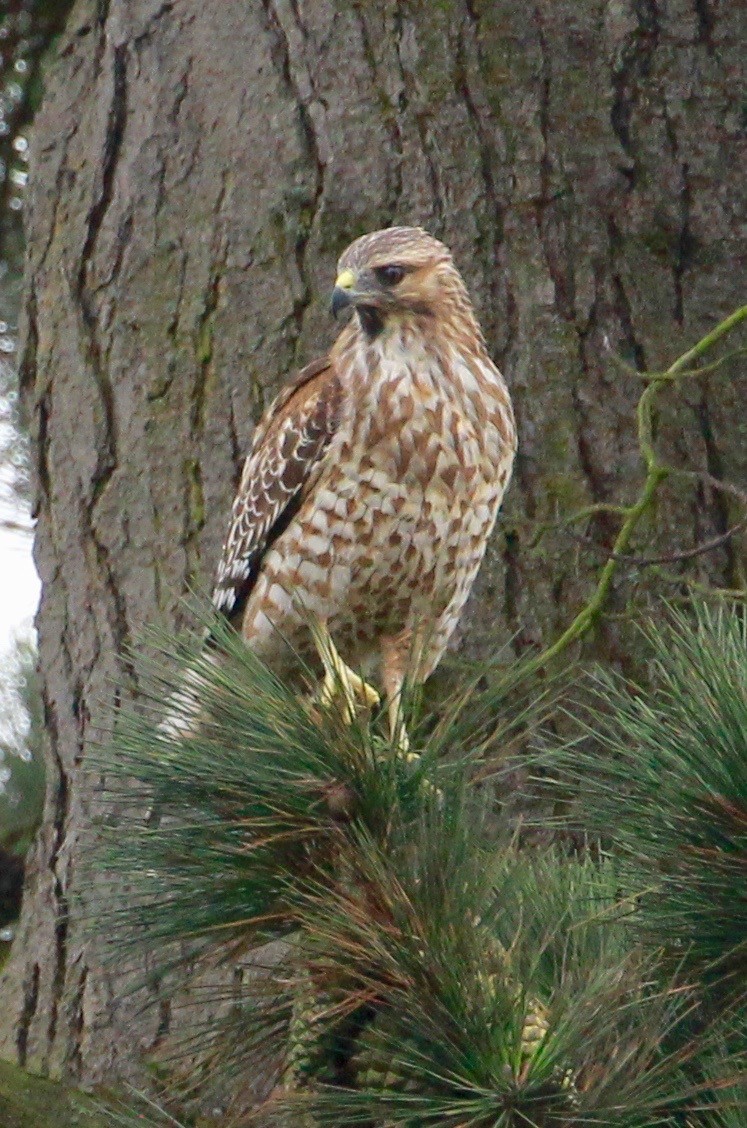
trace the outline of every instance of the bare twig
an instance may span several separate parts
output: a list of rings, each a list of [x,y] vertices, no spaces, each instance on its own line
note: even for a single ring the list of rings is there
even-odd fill
[[[687,576],[668,572],[662,568],[656,567],[657,578],[664,582],[686,588],[703,596],[714,599],[727,600],[731,602],[747,602],[747,590],[736,588],[718,588],[702,583]]]
[[[692,378],[698,378],[713,373],[726,363],[747,355],[747,348],[740,348],[731,351],[707,365],[703,365],[696,368],[681,371],[670,377],[669,372],[657,373],[640,373],[640,377],[648,381],[664,381],[669,382]]]
[[[705,470],[687,470],[683,468],[670,468],[670,476],[692,481],[700,481],[711,486],[715,490],[730,494],[747,506],[747,491],[728,481],[717,478]]]
[[[591,504],[568,515],[545,521],[533,521],[527,518],[523,519],[522,524],[536,530],[529,543],[529,548],[532,549],[536,547],[547,532],[553,531],[560,527],[563,531],[573,535],[565,526],[581,521],[590,517],[604,514],[612,516],[624,517],[627,513],[626,507],[610,503],[601,502]]]
[[[34,526],[28,523],[24,523],[10,518],[2,518],[0,521],[0,529],[7,531],[20,532],[29,535],[33,534],[34,530]]]
[[[719,547],[747,526],[747,516],[736,524],[719,535],[692,548],[654,557],[639,556],[625,553],[621,554],[613,553],[608,554],[609,558],[620,562],[643,567],[678,562],[693,558],[711,551]],[[589,535],[578,533],[568,528],[561,530],[576,541],[596,548],[600,551],[606,552],[605,547],[599,544]]]
[[[600,572],[595,589],[590,599],[555,642],[527,662],[525,669],[527,673],[543,668],[576,641],[585,636],[599,618],[606,603],[617,567],[627,556],[627,549],[640,520],[651,507],[661,484],[672,475],[682,476],[682,472],[659,461],[655,450],[653,436],[653,413],[660,392],[664,387],[692,374],[692,364],[747,318],[747,305],[735,311],[681,356],[664,372],[651,375],[637,405],[636,413],[639,448],[646,472],[646,476],[638,498],[631,506],[621,508],[622,523],[609,555]],[[718,487],[733,493],[735,489],[713,479],[710,484],[718,483]],[[667,556],[665,563],[675,560],[678,556]],[[585,514],[590,516],[595,507],[588,507]],[[710,545],[699,549],[705,552],[716,546]],[[629,367],[622,362],[620,366],[627,371]],[[711,476],[701,475],[703,480],[709,480]],[[701,368],[695,374],[702,374],[705,370]],[[728,534],[732,536],[736,529],[731,529]],[[718,362],[710,368],[715,371]]]

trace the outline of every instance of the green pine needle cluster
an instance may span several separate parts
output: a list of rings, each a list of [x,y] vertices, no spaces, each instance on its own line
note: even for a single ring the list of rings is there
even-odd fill
[[[655,696],[631,698],[623,687],[580,740],[544,758],[543,787],[550,762],[560,786],[580,796],[589,847],[572,849],[565,834],[526,834],[515,805],[502,801],[517,778],[517,765],[554,703],[552,686],[522,679],[520,668],[486,671],[435,717],[407,712],[412,744],[422,758],[407,764],[389,744],[378,717],[348,725],[287,690],[228,629],[214,624],[217,649],[150,638],[150,660],[138,659],[139,707],[124,709],[99,759],[104,817],[87,906],[115,959],[144,961],[169,995],[188,995],[200,1018],[170,1050],[171,1077],[196,1093],[240,1091],[265,1078],[263,1104],[224,1123],[385,1128],[548,1128],[609,1124],[622,1128],[733,1128],[744,1115],[744,1032],[735,1006],[714,1017],[704,1005],[705,993],[719,983],[733,1004],[742,961],[736,904],[745,886],[735,879],[746,854],[739,834],[740,771],[744,771],[744,649],[742,627],[702,614],[694,627],[679,621],[680,647],[661,635]],[[198,723],[180,737],[161,725],[186,682],[199,700]],[[681,676],[703,671],[710,693],[698,704],[677,705]],[[713,879],[703,880],[702,865],[717,850],[729,855]],[[593,844],[612,830],[617,838],[610,849]],[[711,913],[698,932],[696,906]],[[672,778],[654,785],[663,764]],[[612,735],[625,731],[624,752]]]
[[[594,678],[591,700],[574,719],[580,737],[551,757],[562,790],[576,797],[577,821],[584,831],[601,839],[617,859],[622,893],[630,899],[629,926],[643,944],[666,951],[670,963],[697,980],[710,983],[721,1004],[743,1000],[747,989],[747,624],[742,611],[698,605],[687,614],[673,611],[667,628],[647,628],[644,641],[650,653],[650,688],[644,691],[604,672]]]

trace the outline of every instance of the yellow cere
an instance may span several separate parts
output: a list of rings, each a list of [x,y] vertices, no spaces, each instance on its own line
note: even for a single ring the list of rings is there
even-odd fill
[[[338,276],[335,282],[335,287],[346,290],[351,289],[355,286],[356,280],[355,274],[351,270],[343,270]]]

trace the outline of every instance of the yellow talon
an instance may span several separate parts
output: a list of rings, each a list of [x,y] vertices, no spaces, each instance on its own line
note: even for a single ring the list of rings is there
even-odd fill
[[[326,671],[323,683],[318,695],[319,705],[330,708],[341,695],[344,699],[346,720],[352,724],[356,714],[356,703],[360,703],[369,709],[379,705],[380,697],[377,691],[343,663],[338,667]]]
[[[342,696],[342,714],[346,723],[353,724],[360,705],[369,710],[380,705],[381,699],[377,690],[352,670],[342,659],[325,624],[318,621],[310,627],[314,643],[325,671],[323,681],[314,702],[323,709],[332,708]],[[389,711],[390,737],[398,759],[412,767],[420,761],[420,755],[411,749],[401,706],[401,692],[389,696],[388,705]],[[424,779],[422,783],[424,789],[432,793],[441,801],[442,793],[430,780]]]
[[[355,718],[358,704],[362,704],[367,710],[380,705],[380,696],[377,690],[347,666],[337,650],[326,626],[322,624],[318,624],[311,629],[317,651],[324,667],[325,675],[317,700],[322,707],[332,707],[341,695],[344,702],[343,714],[347,723],[352,723]]]

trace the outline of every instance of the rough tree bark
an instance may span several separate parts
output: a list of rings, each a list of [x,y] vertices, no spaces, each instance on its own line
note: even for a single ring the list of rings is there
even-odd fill
[[[738,0],[536,0],[343,0],[81,0],[74,8],[35,128],[29,208],[22,386],[33,429],[38,519],[36,558],[44,586],[38,621],[49,744],[49,793],[14,954],[2,987],[3,1053],[27,1066],[87,1080],[109,1075],[165,1033],[167,1011],[136,1027],[114,977],[102,973],[75,913],[76,882],[94,795],[82,771],[88,742],[123,675],[121,653],[147,622],[178,623],[186,584],[205,580],[216,558],[240,462],[260,409],[289,371],[317,354],[334,333],[326,310],[336,256],[352,236],[394,222],[420,222],[450,244],[471,288],[492,347],[513,388],[522,450],[514,486],[465,621],[463,638],[473,653],[548,642],[583,600],[597,556],[555,528],[532,548],[536,525],[594,500],[631,498],[641,477],[632,416],[640,385],[610,361],[613,352],[639,367],[660,368],[738,304],[738,206],[744,166],[738,143]],[[673,460],[734,480],[744,477],[745,422],[736,383],[724,370],[669,401],[659,437]],[[723,530],[730,516],[723,496],[707,490],[670,493],[644,548],[685,547]],[[734,583],[740,566],[734,541],[700,564],[719,583]],[[595,652],[624,661],[628,636],[609,626],[594,639]],[[589,531],[607,545],[613,528],[602,520]],[[619,585],[618,606],[631,591]]]

